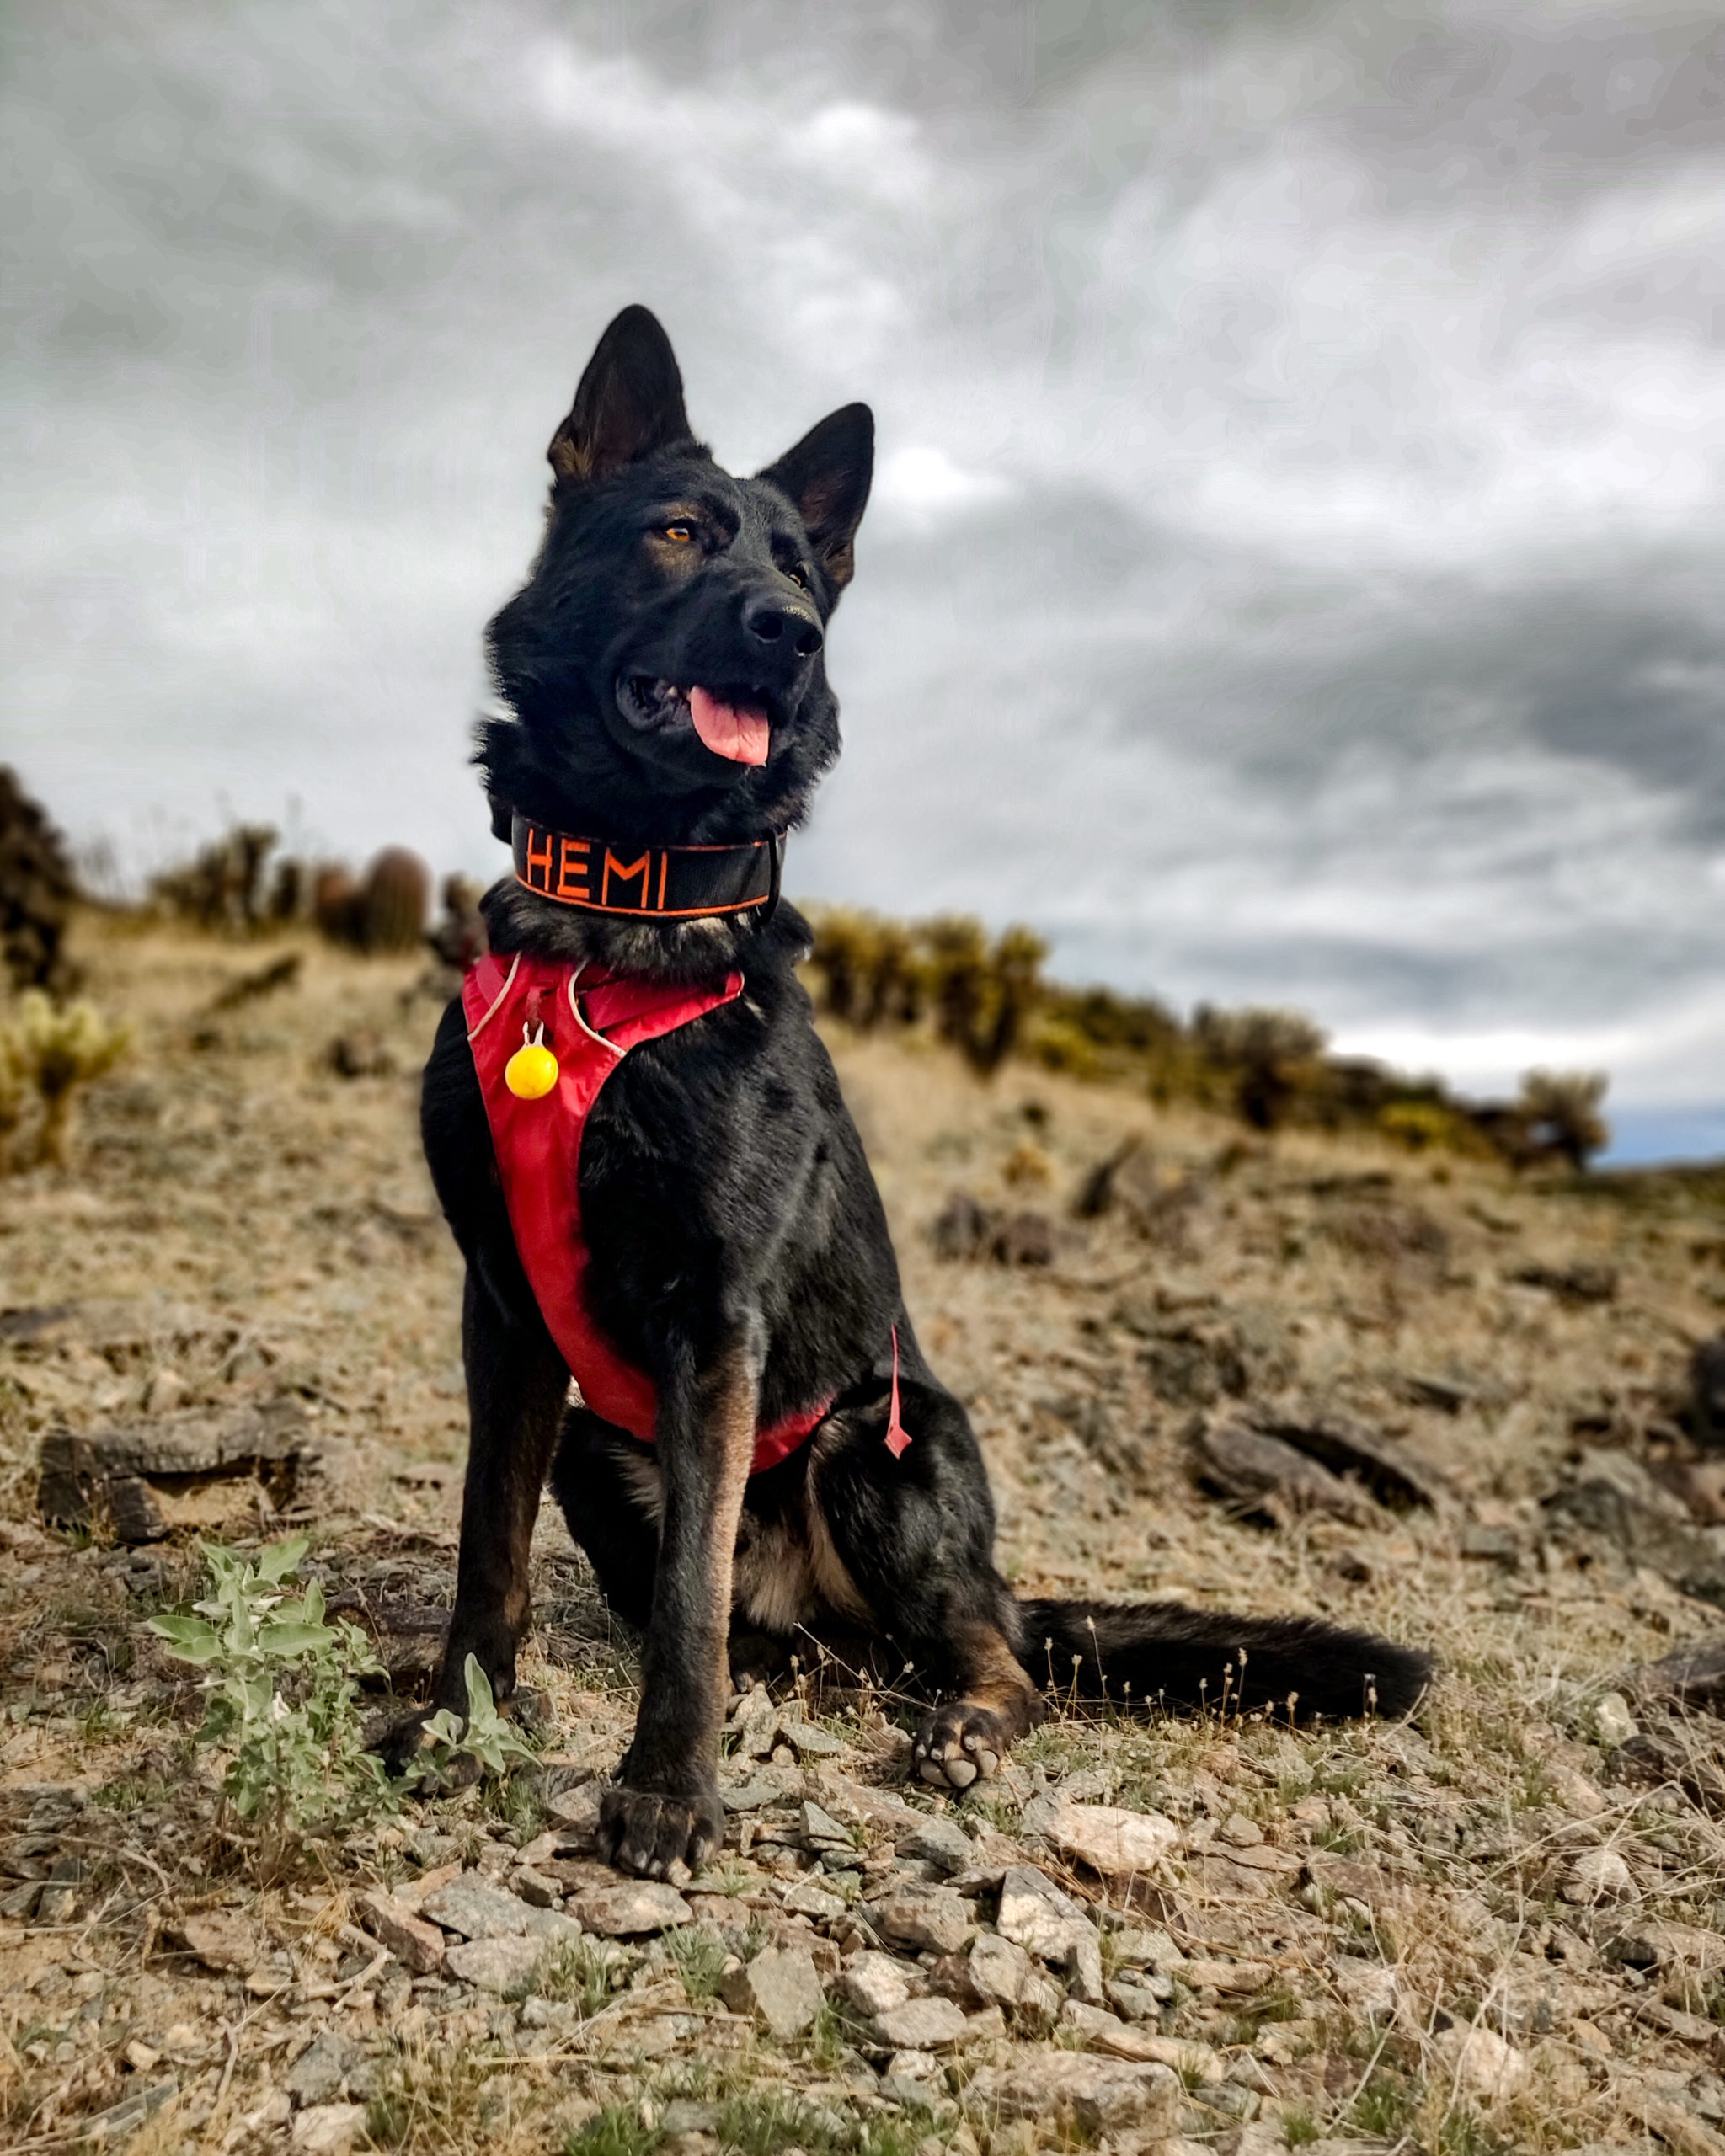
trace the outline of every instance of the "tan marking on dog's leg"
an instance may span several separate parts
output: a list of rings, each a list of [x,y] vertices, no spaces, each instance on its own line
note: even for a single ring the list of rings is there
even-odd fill
[[[735,1555],[744,1495],[753,1460],[758,1416],[759,1374],[755,1357],[740,1347],[723,1358],[703,1385],[703,1422],[708,1455],[715,1476],[703,1556],[701,1622],[703,1636],[710,1630],[715,1697],[714,1742],[728,1696],[728,1646],[734,1593]]]
[[[666,1502],[654,1601],[644,1653],[644,1692],[634,1737],[617,1785],[601,1797],[600,1848],[623,1869],[660,1878],[681,1863],[697,1870],[722,1840],[724,1820],[716,1782],[718,1743],[728,1695],[728,1649],[736,1541],[756,1432],[759,1358],[749,1343],[726,1353],[701,1381],[698,1400],[699,1459],[665,1468]]]
[[[811,1461],[804,1500],[808,1547],[808,1566],[810,1582],[822,1604],[822,1614],[852,1622],[868,1623],[873,1614],[840,1555],[822,1504],[820,1489],[822,1459],[819,1454]]]

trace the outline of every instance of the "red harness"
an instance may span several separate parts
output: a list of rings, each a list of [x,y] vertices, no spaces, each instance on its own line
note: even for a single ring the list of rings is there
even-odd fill
[[[462,991],[468,1032],[516,1248],[545,1323],[590,1407],[644,1443],[655,1437],[656,1390],[650,1377],[620,1356],[593,1321],[585,1289],[590,1256],[582,1230],[579,1182],[579,1155],[586,1122],[603,1085],[630,1049],[692,1022],[742,994],[743,975],[732,971],[722,990],[691,990],[623,979],[599,979],[576,995],[585,968],[516,955],[509,959],[487,954],[467,972]],[[504,1082],[505,1065],[541,1028],[558,1063],[552,1092],[538,1099],[518,1098]],[[804,1442],[833,1404],[830,1398],[757,1433],[751,1473],[777,1465]],[[890,1433],[898,1434],[896,1338]]]

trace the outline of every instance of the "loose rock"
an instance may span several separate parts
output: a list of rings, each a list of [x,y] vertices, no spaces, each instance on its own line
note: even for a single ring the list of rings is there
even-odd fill
[[[1003,1937],[985,1934],[978,1938],[969,1960],[969,1983],[983,1999],[1007,2008],[1017,2008],[1023,1997],[1026,1986],[1035,1974],[1029,1958],[1022,1947]]]
[[[1174,1997],[1172,1980],[1149,1972],[1140,1982],[1117,1977],[1108,1981],[1106,1987],[1108,2000],[1124,2017],[1133,2022],[1157,2019],[1162,2006]]]
[[[1563,1899],[1575,1904],[1589,1906],[1602,1900],[1619,1900],[1636,1897],[1635,1880],[1624,1857],[1614,1849],[1604,1847],[1585,1851],[1571,1869],[1560,1888]]]
[[[179,1930],[187,1949],[207,1967],[222,1973],[246,1976],[257,1968],[264,1958],[264,1946],[257,1933],[238,1915],[225,1912],[212,1912],[186,1918]]]
[[[1398,1983],[1393,1967],[1359,1957],[1338,1955],[1333,1962],[1338,1983],[1353,2009],[1371,2022],[1384,2022],[1394,2016],[1398,2001]]]
[[[468,1872],[447,1883],[420,1903],[423,1916],[470,1940],[523,1936],[528,1931],[530,1908],[515,1897],[495,1888],[478,1873]]]
[[[1383,1515],[1359,1485],[1346,1481],[1280,1438],[1266,1434],[1241,1419],[1226,1419],[1199,1430],[1193,1442],[1194,1470],[1201,1486],[1220,1495],[1247,1516],[1265,1518],[1279,1526],[1304,1513],[1322,1513],[1362,1527],[1381,1522]]]
[[[927,1950],[940,1953],[956,1952],[977,1929],[969,1905],[953,1890],[932,1885],[911,1884],[902,1886],[869,1910],[877,1933],[896,1944],[920,1951]]]
[[[817,1804],[805,1801],[799,1808],[798,1822],[805,1845],[810,1848],[848,1850],[852,1845],[851,1833],[842,1823]]]
[[[976,1858],[976,1844],[956,1823],[937,1815],[918,1820],[917,1824],[895,1840],[895,1849],[902,1856],[933,1864],[948,1876],[966,1870]]]
[[[1620,1693],[1610,1692],[1600,1697],[1594,1708],[1594,1726],[1600,1743],[1609,1749],[1618,1748],[1630,1742],[1637,1733],[1636,1722],[1626,1701]]]
[[[434,1974],[444,1966],[445,1940],[438,1926],[419,1917],[387,1892],[376,1891],[360,1897],[356,1911],[363,1924],[406,1970],[418,1975]]]
[[[629,1936],[662,1930],[691,1922],[693,1913],[680,1892],[668,1886],[649,1881],[619,1882],[617,1886],[595,1888],[570,1897],[567,1911],[584,1929],[608,1937]]]
[[[547,1877],[529,1866],[522,1866],[511,1876],[510,1889],[531,1905],[539,1908],[550,1908],[560,1897],[561,1890],[557,1881]]]
[[[963,2009],[952,1999],[939,1996],[911,1999],[876,2015],[876,2026],[882,2041],[896,2050],[938,2051],[953,2046],[964,2036],[969,2021]]]
[[[842,1753],[846,1748],[842,1740],[830,1732],[800,1720],[787,1719],[782,1722],[780,1734],[801,1758],[820,1758],[835,1757]]]
[[[1067,2121],[1087,2138],[1131,2130],[1149,2143],[1174,2132],[1181,2094],[1180,2080],[1168,2067],[1152,2063],[1119,2063],[1040,2047],[1031,2059],[1007,2069],[983,2069],[970,2082],[966,2094],[971,2108],[985,2117]]]
[[[1194,1989],[1209,1988],[1225,1993],[1248,1994],[1267,1988],[1275,1972],[1268,1963],[1252,1961],[1234,1961],[1189,1959],[1182,1972],[1183,1980]]]
[[[843,1996],[862,2013],[875,2018],[905,2003],[910,1996],[909,1979],[905,1967],[890,1956],[867,1949],[855,1956],[846,1967],[840,1986]]]
[[[342,2095],[348,2075],[361,2056],[355,2044],[333,2032],[326,2031],[318,2036],[289,2072],[285,2081],[288,2093],[296,2107],[313,2108],[331,2105]]]
[[[1303,1868],[1310,1884],[1372,1908],[1386,1892],[1388,1885],[1383,1874],[1374,1866],[1354,1859],[1314,1850],[1306,1858]]]
[[[833,1923],[846,1914],[847,1906],[843,1898],[822,1885],[819,1874],[813,1874],[796,1884],[784,1897],[782,1906],[788,1914],[804,1914],[820,1923]]]
[[[757,1686],[744,1696],[729,1726],[739,1735],[739,1752],[747,1758],[766,1759],[771,1755],[781,1724],[780,1710],[764,1687]]]
[[[496,1935],[462,1942],[447,1950],[446,1966],[451,1975],[480,1989],[500,1994],[521,1991],[530,1986],[538,1975],[547,1953],[543,1943],[526,1938]]]
[[[601,1796],[601,1785],[591,1781],[550,1798],[546,1806],[547,1814],[560,1831],[559,1846],[583,1854],[590,1853],[596,1844]]]
[[[314,2106],[301,2111],[293,2121],[292,2147],[303,2156],[343,2156],[358,2137],[366,2125],[366,2108],[364,2105],[334,2103]]]
[[[1111,1806],[1059,1804],[1041,1825],[1044,1834],[1062,1854],[1108,1877],[1122,1877],[1148,1871],[1180,1847],[1183,1837],[1174,1822],[1160,1813],[1136,1812]]]
[[[1064,1966],[1076,1942],[1097,1943],[1096,1928],[1076,1903],[1041,1871],[1029,1865],[1009,1867],[1003,1878],[997,1927],[1001,1937],[1054,1965]]]
[[[822,1988],[811,1952],[803,1948],[768,1948],[720,1979],[721,1995],[734,2011],[749,2014],[782,2041],[798,2035],[813,2022],[822,2004]]]
[[[1492,2102],[1514,2094],[1526,2079],[1529,2070],[1528,2058],[1484,2025],[1455,2024],[1434,2038],[1434,2047],[1461,2089],[1476,2098]]]

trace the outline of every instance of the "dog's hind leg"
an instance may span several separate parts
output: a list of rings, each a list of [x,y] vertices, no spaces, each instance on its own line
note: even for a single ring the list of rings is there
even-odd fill
[[[572,1538],[587,1556],[610,1609],[643,1632],[649,1621],[659,1557],[660,1520],[663,1508],[663,1481],[657,1462],[627,1434],[585,1407],[568,1411],[551,1470],[551,1484]]]
[[[901,1413],[912,1442],[899,1458],[884,1444],[885,1398],[874,1416],[859,1410],[859,1427],[814,1465],[810,1490],[841,1562],[886,1636],[925,1681],[948,1695],[924,1718],[912,1754],[922,1779],[959,1790],[996,1773],[1011,1745],[1041,1717],[1039,1691],[1019,1658],[1020,1628],[1017,1604],[992,1565],[993,1512],[980,1454],[961,1405],[908,1356]]]

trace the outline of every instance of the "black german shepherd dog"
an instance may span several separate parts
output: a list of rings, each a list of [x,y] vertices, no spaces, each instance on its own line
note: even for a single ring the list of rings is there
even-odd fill
[[[471,1412],[456,1604],[435,1700],[461,1712],[468,1653],[506,1699],[529,1619],[528,1545],[547,1476],[613,1609],[644,1632],[642,1700],[633,1741],[602,1803],[601,1846],[611,1862],[647,1876],[702,1864],[723,1835],[715,1758],[729,1686],[815,1641],[873,1640],[887,1671],[913,1664],[932,1701],[912,1754],[923,1778],[959,1790],[991,1774],[1042,1710],[1033,1667],[1108,1697],[1191,1707],[1224,1694],[1318,1715],[1405,1712],[1419,1697],[1431,1664],[1421,1653],[1311,1620],[1234,1618],[1179,1606],[1016,1601],[993,1564],[994,1514],[983,1461],[964,1408],[927,1366],[904,1303],[882,1204],[795,969],[810,946],[808,926],[787,904],[659,921],[574,909],[535,892],[518,873],[484,901],[492,949],[673,986],[745,979],[740,996],[626,1056],[593,1107],[578,1156],[592,1315],[614,1348],[657,1388],[650,1446],[570,1401],[570,1369],[553,1342],[518,1253],[461,1002],[446,1014],[425,1078],[422,1132],[438,1194],[467,1265],[462,1336]],[[872,483],[873,415],[846,405],[753,479],[729,475],[691,435],[676,357],[657,319],[632,307],[606,330],[548,451],[555,475],[542,545],[526,584],[490,623],[488,651],[506,716],[482,723],[478,754],[499,836],[515,820],[634,850],[782,842],[841,747],[821,649]],[[778,1465],[750,1475],[755,1433],[814,1403],[830,1403],[809,1438]]]

